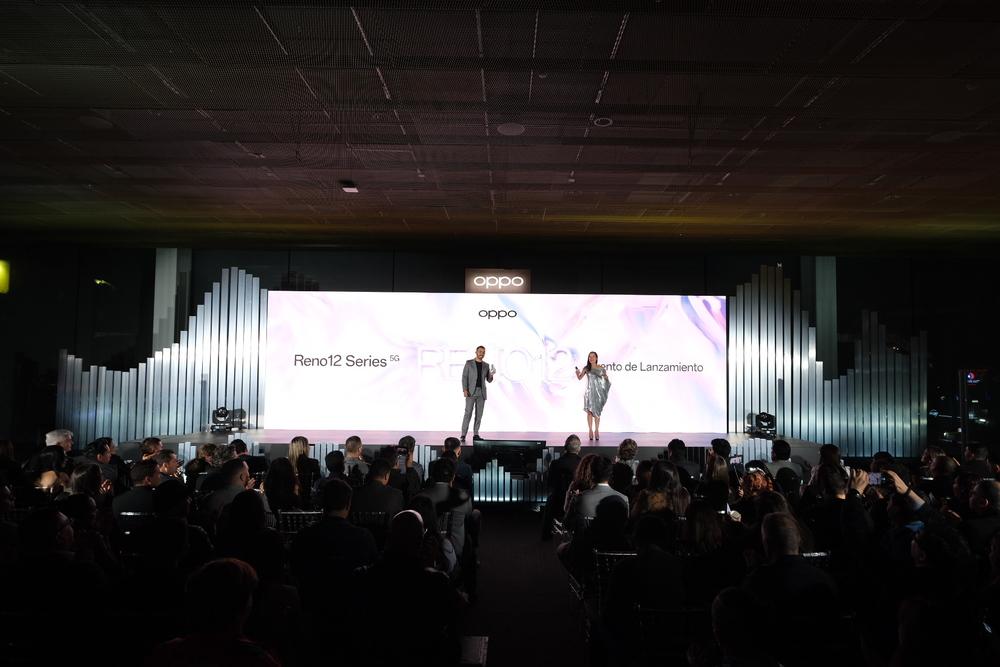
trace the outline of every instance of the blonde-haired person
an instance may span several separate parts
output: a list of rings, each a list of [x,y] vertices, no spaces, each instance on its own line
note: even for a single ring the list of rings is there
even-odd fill
[[[298,487],[301,501],[300,505],[304,508],[311,508],[311,490],[313,486],[321,477],[319,461],[310,457],[312,445],[305,436],[297,436],[291,440],[289,447],[288,458],[298,480]]]

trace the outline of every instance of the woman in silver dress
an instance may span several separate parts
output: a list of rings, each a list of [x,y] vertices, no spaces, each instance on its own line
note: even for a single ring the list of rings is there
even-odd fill
[[[577,366],[576,373],[578,380],[587,377],[587,386],[584,396],[584,409],[587,414],[588,428],[590,440],[599,440],[600,434],[599,430],[601,413],[606,402],[611,383],[604,366],[598,363],[598,356],[596,352],[591,351],[588,356],[588,362],[582,370]]]

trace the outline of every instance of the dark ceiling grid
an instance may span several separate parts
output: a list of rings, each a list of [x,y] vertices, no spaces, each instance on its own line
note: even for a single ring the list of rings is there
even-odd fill
[[[622,3],[613,9],[591,2],[522,3],[301,6],[291,2],[34,3],[15,0],[0,7],[0,222],[25,238],[65,230],[129,229],[147,239],[204,239],[238,230],[248,239],[302,242],[403,235],[432,238],[449,235],[746,239],[769,238],[863,244],[874,238],[929,243],[997,237],[999,65],[998,9],[971,2],[888,2]],[[349,176],[360,183],[359,195],[341,193],[336,181]],[[505,123],[524,127],[523,133],[497,131]]]

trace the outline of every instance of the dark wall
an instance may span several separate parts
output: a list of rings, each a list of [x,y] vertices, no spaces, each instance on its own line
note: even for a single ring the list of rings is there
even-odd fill
[[[58,352],[62,348],[83,358],[86,364],[106,365],[118,370],[130,368],[150,354],[154,251],[147,249],[124,250],[118,249],[48,247],[0,249],[0,258],[7,260],[11,267],[10,292],[0,297],[0,437],[10,436],[20,444],[37,443],[41,435],[55,427],[54,416]]]

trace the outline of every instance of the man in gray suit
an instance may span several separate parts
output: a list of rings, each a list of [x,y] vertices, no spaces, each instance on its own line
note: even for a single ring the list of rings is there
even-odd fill
[[[623,494],[611,488],[609,483],[613,467],[612,461],[603,456],[599,456],[592,464],[592,473],[596,486],[575,496],[571,501],[565,516],[564,524],[572,530],[576,530],[588,519],[592,519],[597,516],[598,505],[607,498],[614,498],[623,503],[627,511],[629,504],[628,498]]]
[[[462,426],[461,441],[465,441],[473,408],[475,407],[474,439],[481,439],[479,432],[487,393],[487,384],[493,381],[495,369],[484,363],[485,347],[480,346],[476,348],[476,355],[474,359],[467,360],[462,374],[462,387],[465,400],[465,409]]]

